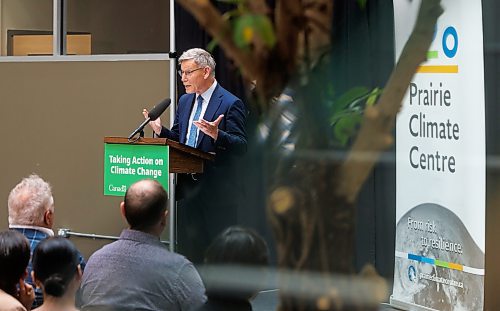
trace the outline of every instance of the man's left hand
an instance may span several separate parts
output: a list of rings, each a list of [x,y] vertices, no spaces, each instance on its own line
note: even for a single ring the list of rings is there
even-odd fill
[[[224,115],[220,115],[216,120],[212,122],[202,119],[193,122],[200,130],[201,131],[215,140],[217,140],[218,134],[218,127],[219,123],[223,120]]]

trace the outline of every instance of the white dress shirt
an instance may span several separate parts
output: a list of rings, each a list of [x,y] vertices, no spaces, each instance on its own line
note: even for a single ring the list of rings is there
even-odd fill
[[[208,106],[208,104],[217,85],[217,81],[215,80],[211,86],[203,93],[201,95],[203,99],[202,108],[200,116],[200,120],[203,117]],[[198,96],[200,96],[200,94],[196,94],[195,99],[193,106],[193,108],[191,112],[188,125],[188,129],[184,143],[187,143],[187,141],[190,135],[191,127],[196,110],[196,109],[198,102]],[[198,142],[199,130],[197,127],[196,140],[196,142],[195,146],[196,146]]]

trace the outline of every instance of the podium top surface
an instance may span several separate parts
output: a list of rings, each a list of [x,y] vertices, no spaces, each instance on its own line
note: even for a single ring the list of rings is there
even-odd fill
[[[105,143],[114,144],[127,144],[150,145],[167,145],[176,150],[180,152],[186,153],[204,160],[215,161],[215,155],[210,153],[204,152],[197,149],[180,143],[166,138],[147,138],[141,137],[136,141],[130,141],[125,137],[105,137],[104,140]]]

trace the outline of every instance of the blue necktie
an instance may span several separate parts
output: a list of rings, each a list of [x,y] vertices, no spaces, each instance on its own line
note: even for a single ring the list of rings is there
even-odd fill
[[[197,128],[194,122],[198,120],[200,116],[202,108],[203,99],[201,95],[197,97],[197,105],[194,117],[193,118],[193,122],[191,123],[190,132],[188,139],[186,144],[191,147],[195,147],[197,134]]]

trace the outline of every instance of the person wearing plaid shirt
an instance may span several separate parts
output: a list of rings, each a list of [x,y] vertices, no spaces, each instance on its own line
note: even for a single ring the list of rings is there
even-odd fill
[[[17,231],[23,234],[28,239],[32,256],[35,249],[39,242],[51,236],[54,236],[53,228],[54,220],[54,201],[50,184],[49,184],[36,174],[33,174],[25,178],[12,189],[8,198],[9,228]],[[30,259],[28,266],[28,275],[25,281],[35,288],[35,299],[32,308],[40,306],[43,302],[43,294],[41,288],[36,288],[31,276],[32,264]],[[82,270],[85,268],[85,261],[81,253],[79,256]]]

